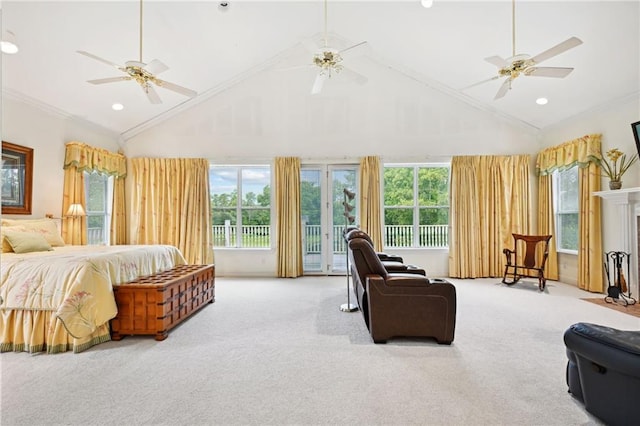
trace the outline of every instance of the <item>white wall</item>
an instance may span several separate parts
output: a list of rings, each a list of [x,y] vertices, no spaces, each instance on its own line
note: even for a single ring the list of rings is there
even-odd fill
[[[40,218],[49,213],[57,216],[61,216],[64,175],[63,167],[66,142],[77,141],[114,151],[119,149],[117,135],[67,116],[42,106],[3,96],[2,101],[2,140],[34,149],[32,207],[32,215],[6,215],[6,217],[21,218]]]
[[[554,146],[590,134],[602,133],[602,149],[603,153],[612,148],[618,148],[629,155],[634,155],[637,151],[630,124],[640,120],[640,95],[636,95],[597,110],[587,112],[543,131],[541,140],[543,147]],[[618,213],[615,205],[603,201],[602,206],[603,234],[603,251],[620,250],[617,239],[619,232]],[[559,258],[559,265],[560,281],[577,284],[577,256],[563,253]],[[635,163],[623,177],[623,188],[640,187],[640,163]],[[608,180],[603,177],[602,182],[602,190],[608,190]]]
[[[481,155],[536,154],[539,149],[536,130],[518,123],[502,119],[416,81],[390,69],[370,62],[364,72],[370,80],[363,86],[346,83],[335,77],[328,81],[322,94],[310,97],[309,92],[314,77],[313,73],[291,73],[282,71],[262,72],[131,138],[124,144],[127,157],[205,157],[218,164],[272,162],[276,156],[299,156],[304,163],[358,162],[363,155],[379,155],[384,162],[416,162],[448,160],[454,155]],[[232,250],[218,249],[215,253],[217,275],[243,275],[274,276],[276,269],[275,250]],[[426,268],[430,276],[448,276],[448,250],[402,250],[406,261]]]

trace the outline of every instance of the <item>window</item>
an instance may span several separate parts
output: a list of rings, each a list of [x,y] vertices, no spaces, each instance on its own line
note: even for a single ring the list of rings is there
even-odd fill
[[[210,166],[210,187],[214,246],[218,247],[269,248],[271,244],[270,231],[271,211],[270,170],[269,166]]]
[[[554,205],[556,228],[556,247],[558,251],[563,251],[573,253],[577,253],[578,247],[578,218],[579,194],[578,167],[575,166],[568,169],[554,172],[553,180]]]
[[[85,182],[86,211],[87,229],[87,244],[92,245],[109,244],[110,230],[110,222],[113,192],[113,178],[106,175],[95,172],[84,172]]]
[[[432,165],[386,165],[384,169],[384,246],[389,247],[448,247],[449,185],[450,168],[448,164],[434,164]]]

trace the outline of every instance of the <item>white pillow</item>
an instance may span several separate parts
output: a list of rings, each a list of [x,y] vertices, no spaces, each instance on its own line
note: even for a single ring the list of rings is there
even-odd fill
[[[2,224],[3,229],[5,226],[11,228],[17,226],[24,228],[23,231],[34,232],[41,234],[51,246],[55,247],[58,246],[64,246],[65,242],[62,238],[54,220],[50,219],[2,219],[1,225]]]

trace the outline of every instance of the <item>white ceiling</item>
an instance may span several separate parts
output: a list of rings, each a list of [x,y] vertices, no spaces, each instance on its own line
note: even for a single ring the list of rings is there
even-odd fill
[[[324,3],[320,0],[275,1],[229,0],[229,7],[223,12],[218,1],[144,1],[143,62],[156,58],[170,67],[160,78],[198,91],[198,97],[190,99],[167,90],[157,89],[164,103],[152,106],[136,83],[129,81],[97,86],[85,80],[119,76],[119,71],[75,52],[82,49],[119,64],[139,58],[139,1],[2,1],[2,29],[14,32],[21,51],[15,55],[2,55],[3,95],[38,103],[124,134],[155,118],[167,116],[167,111],[186,108],[220,92],[240,79],[270,67],[310,63],[311,55],[303,48],[305,40],[321,41],[324,28]],[[472,104],[541,129],[585,111],[599,108],[640,93],[640,1],[516,1],[516,53],[537,54],[575,35],[583,44],[544,62],[544,66],[566,66],[576,68],[567,78],[519,77],[506,97],[493,101],[502,79],[464,90],[460,89],[496,75],[496,67],[483,60],[490,55],[512,56],[511,1],[469,1],[435,0],[432,9],[423,8],[418,0],[368,1],[328,0],[329,45],[340,49],[365,40],[368,44],[364,60],[389,67],[421,83],[460,98]],[[363,64],[363,58],[346,58],[345,65]],[[117,113],[110,108],[113,102],[124,103],[125,109]],[[550,100],[546,106],[535,105],[536,98],[543,96]],[[357,71],[367,74],[365,66]],[[370,80],[367,85],[381,84]]]

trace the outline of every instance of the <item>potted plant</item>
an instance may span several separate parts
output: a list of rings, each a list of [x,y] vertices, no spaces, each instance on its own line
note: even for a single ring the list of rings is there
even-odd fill
[[[622,181],[621,179],[623,175],[629,168],[632,165],[639,159],[637,153],[629,158],[617,148],[614,148],[606,152],[607,161],[604,157],[596,161],[603,168],[603,175],[609,177],[609,188],[612,190],[620,189],[622,186]]]

